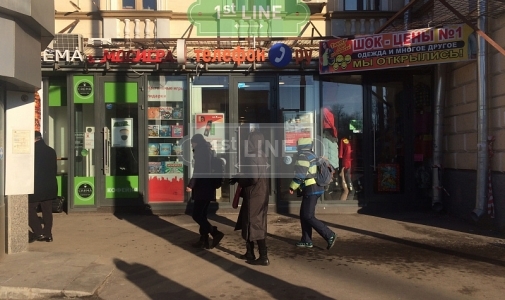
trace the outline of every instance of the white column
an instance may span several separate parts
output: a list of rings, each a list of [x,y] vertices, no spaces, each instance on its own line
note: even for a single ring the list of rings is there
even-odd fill
[[[124,19],[125,28],[124,29],[124,38],[130,38],[130,19]]]
[[[145,19],[145,20],[144,37],[146,38],[150,38],[152,37],[150,33],[150,21],[151,23],[150,19]]]
[[[134,38],[140,38],[140,19],[134,19]]]
[[[365,24],[366,20],[367,19],[360,19],[360,32],[361,34],[365,34],[366,32]]]

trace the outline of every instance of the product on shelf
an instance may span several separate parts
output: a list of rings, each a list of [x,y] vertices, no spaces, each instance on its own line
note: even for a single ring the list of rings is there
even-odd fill
[[[147,114],[148,112],[148,119],[159,119],[160,117],[160,108],[158,107],[148,107]]]
[[[159,133],[160,125],[148,125],[148,133],[149,137],[159,137]]]
[[[163,120],[172,119],[173,117],[173,107],[167,106],[163,106],[159,108],[159,114],[161,119]]]
[[[172,151],[172,143],[160,143],[160,150],[159,154],[162,155],[167,156],[171,155]]]
[[[163,172],[166,173],[183,173],[183,166],[182,162],[178,161],[164,161],[163,164]]]
[[[182,119],[183,117],[183,109],[178,107],[174,107],[176,108],[173,108],[172,117],[174,119]]]
[[[182,137],[183,135],[183,127],[184,126],[176,124],[178,125],[172,125],[172,137]]]
[[[160,125],[159,130],[159,137],[171,137],[172,135],[171,126],[169,125]]]
[[[148,154],[151,156],[160,155],[160,144],[158,143],[149,143],[148,146]]]
[[[159,174],[163,172],[162,162],[149,162],[149,166],[148,173],[151,174]]]

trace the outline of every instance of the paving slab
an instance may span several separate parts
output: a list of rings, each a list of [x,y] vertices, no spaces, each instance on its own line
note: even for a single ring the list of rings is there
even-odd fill
[[[104,264],[99,255],[78,253],[48,252],[29,251],[27,252],[7,255],[0,263],[1,272],[0,279],[0,299],[33,299],[49,297],[80,297],[93,295],[111,274],[116,267],[112,264]]]

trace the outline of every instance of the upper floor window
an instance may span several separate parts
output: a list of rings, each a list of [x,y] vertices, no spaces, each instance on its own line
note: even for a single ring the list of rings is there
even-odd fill
[[[122,9],[126,9],[145,10],[157,10],[157,0],[120,0],[122,1],[121,5]]]
[[[344,0],[344,9],[347,11],[378,11],[380,7],[381,1],[382,0]]]

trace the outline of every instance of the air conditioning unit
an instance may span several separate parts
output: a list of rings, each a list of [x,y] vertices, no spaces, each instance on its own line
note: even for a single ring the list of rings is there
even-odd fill
[[[81,34],[77,34],[59,33],[60,34],[56,34],[50,46],[53,50],[58,50],[63,53],[66,50],[73,51],[78,50],[83,53],[83,37]]]
[[[93,46],[97,46],[112,45],[112,40],[107,38],[88,38],[87,40],[87,44]]]

